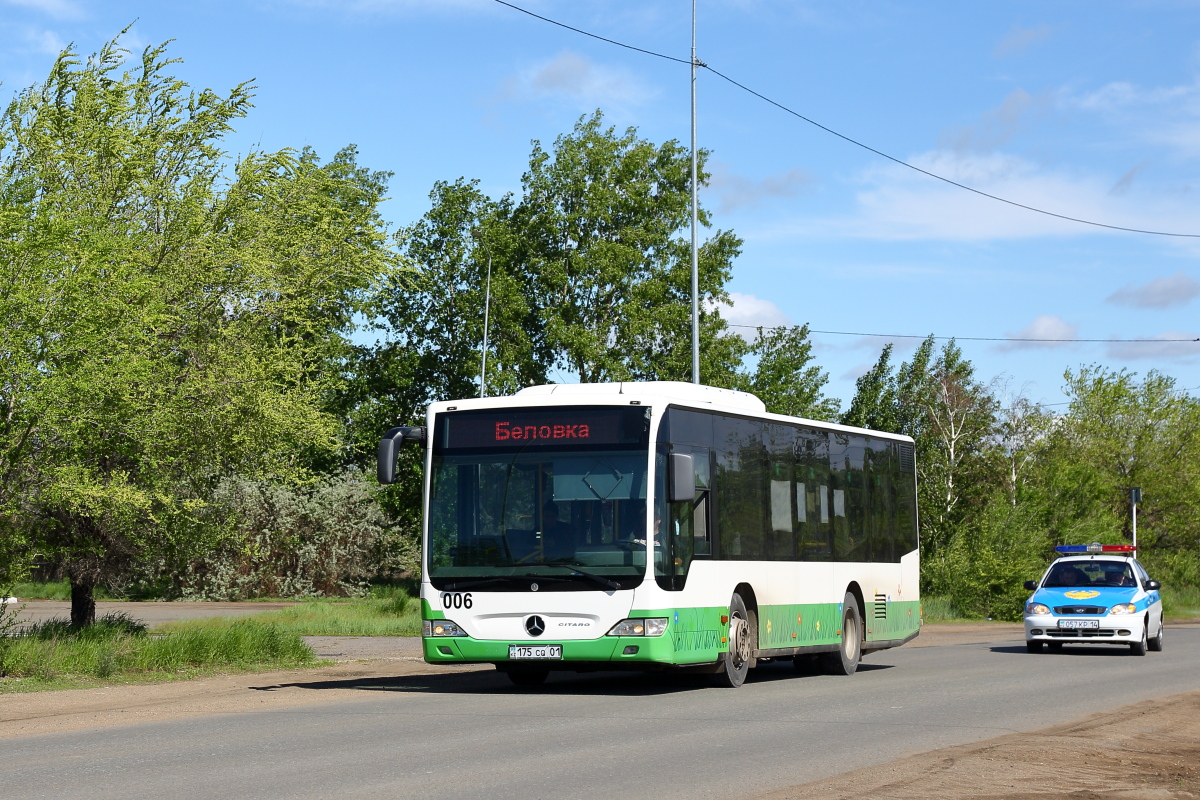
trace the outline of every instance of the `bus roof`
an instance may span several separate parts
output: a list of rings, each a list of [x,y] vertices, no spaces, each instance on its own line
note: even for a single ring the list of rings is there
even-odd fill
[[[531,386],[507,396],[436,402],[429,407],[431,412],[519,406],[523,403],[575,404],[595,402],[614,404],[640,399],[702,409],[709,409],[794,424],[799,420],[820,428],[909,442],[914,441],[905,435],[865,429],[828,422],[768,413],[762,400],[751,393],[678,381],[647,381],[576,384],[554,384]]]
[[[628,382],[573,384],[556,384],[532,386],[518,391],[516,396],[546,396],[550,395],[578,397],[615,396],[630,396],[635,397],[647,395],[670,398],[682,403],[715,405],[731,409],[740,409],[755,415],[766,413],[766,407],[762,400],[751,393],[678,381],[649,381],[645,382]]]

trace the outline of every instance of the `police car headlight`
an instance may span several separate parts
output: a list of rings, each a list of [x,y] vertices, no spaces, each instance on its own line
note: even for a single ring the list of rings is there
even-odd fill
[[[423,620],[423,636],[428,637],[459,636],[465,636],[467,635],[455,622],[448,620]]]
[[[1045,615],[1050,613],[1050,609],[1046,605],[1039,603],[1028,603],[1025,608],[1026,614],[1033,615]]]
[[[1135,604],[1128,603],[1114,605],[1110,610],[1109,613],[1113,615],[1124,615],[1136,613],[1137,609]]]

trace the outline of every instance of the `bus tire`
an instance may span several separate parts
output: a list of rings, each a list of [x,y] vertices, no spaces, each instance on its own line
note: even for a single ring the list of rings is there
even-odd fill
[[[507,672],[509,678],[512,683],[517,686],[528,687],[534,687],[539,686],[544,683],[548,676],[549,672],[549,668],[530,668],[512,669],[510,668]]]
[[[822,669],[828,674],[835,675],[852,675],[856,671],[862,652],[862,617],[854,594],[848,593],[844,597],[841,630],[841,644],[836,652],[821,654]]]
[[[729,618],[729,647],[721,669],[716,676],[716,685],[726,688],[738,688],[745,682],[753,654],[754,639],[751,625],[753,621],[741,596],[735,593],[731,599]]]

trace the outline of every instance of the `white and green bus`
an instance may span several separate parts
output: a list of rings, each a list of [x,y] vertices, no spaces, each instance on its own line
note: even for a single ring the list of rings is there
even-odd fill
[[[720,684],[737,687],[758,662],[787,658],[804,665],[816,660],[828,673],[853,674],[863,652],[901,645],[919,634],[919,564],[913,440],[908,437],[766,413],[763,402],[747,393],[673,382],[534,386],[509,397],[440,402],[429,407],[426,427],[393,428],[379,444],[379,479],[386,484],[394,480],[398,444],[408,439],[425,447],[422,601],[424,658],[431,663],[493,663],[519,685],[539,685],[551,670],[655,669],[713,673]]]

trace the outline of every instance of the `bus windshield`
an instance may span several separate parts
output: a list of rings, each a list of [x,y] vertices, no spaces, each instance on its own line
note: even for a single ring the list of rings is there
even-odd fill
[[[592,451],[565,446],[433,455],[428,521],[427,568],[431,583],[440,591],[477,586],[493,591],[528,590],[532,578],[541,591],[628,589],[641,583],[645,570],[647,548],[645,543],[648,451],[644,449],[608,449]]]

